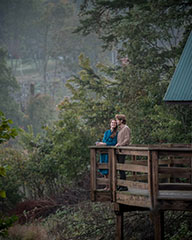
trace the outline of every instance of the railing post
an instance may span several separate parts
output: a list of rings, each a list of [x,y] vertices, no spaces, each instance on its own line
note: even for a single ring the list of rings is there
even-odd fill
[[[159,189],[158,184],[159,186],[158,171],[158,151],[153,151],[151,152],[152,173],[152,185],[153,201],[153,208],[156,208],[157,206],[157,200]]]
[[[109,175],[108,173],[109,188],[111,195],[111,201],[112,199],[112,161],[113,149],[108,149],[108,169]]]
[[[152,164],[152,160],[151,151],[148,151],[148,188],[151,205],[151,207],[152,209],[154,205],[153,198],[153,178],[152,180],[153,173]]]
[[[152,173],[152,190],[153,198],[152,215],[152,220],[153,220],[155,240],[163,240],[164,238],[164,213],[163,211],[158,209],[157,200],[159,191],[159,187],[158,168],[159,160],[158,151],[151,151],[151,159],[152,169],[151,167]]]
[[[90,153],[90,161],[91,159],[90,168],[90,180],[91,196],[91,200],[93,201],[97,200],[95,199],[96,183],[96,149],[91,148]]]
[[[117,180],[117,175],[116,166],[117,160],[116,149],[111,149],[113,150],[112,153],[111,157],[112,169],[112,199],[114,203],[116,200],[116,196]]]
[[[192,170],[192,155],[190,158],[190,167]],[[192,184],[192,174],[190,174],[190,184]]]

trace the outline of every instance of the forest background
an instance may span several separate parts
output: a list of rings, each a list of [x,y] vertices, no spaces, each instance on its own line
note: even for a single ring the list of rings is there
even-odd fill
[[[15,233],[20,234],[18,239],[24,239],[26,233],[35,234],[35,228],[39,239],[92,239],[113,239],[114,233],[114,218],[109,208],[100,204],[90,204],[89,199],[89,151],[88,146],[102,139],[104,131],[109,128],[109,120],[119,113],[125,114],[128,119],[127,123],[132,131],[131,144],[178,143],[191,143],[192,137],[192,109],[187,105],[167,105],[163,102],[163,98],[191,30],[192,22],[192,6],[190,0],[150,1],[102,0],[0,0],[0,88],[1,138],[0,159],[2,168],[1,175],[7,175],[1,177],[0,186],[3,190],[1,207],[3,216],[15,212],[19,217],[19,223],[15,226],[16,230],[9,231],[9,239]],[[177,237],[182,235],[190,234],[187,217],[182,215],[184,225],[167,232],[167,239],[171,239],[170,234]],[[132,221],[132,231],[133,239],[150,239],[143,230],[134,231],[137,218],[128,216]],[[12,119],[12,131],[7,130],[9,137],[3,135],[5,128],[5,121],[10,126],[11,122],[6,119]],[[15,128],[18,136],[14,140],[3,142],[11,137],[15,137]],[[140,220],[146,224],[150,224],[143,216]],[[41,219],[41,228],[39,221],[34,227],[34,220]],[[4,227],[1,234],[5,235],[8,229]],[[3,221],[8,220],[2,216]],[[173,220],[175,215],[170,215]]]

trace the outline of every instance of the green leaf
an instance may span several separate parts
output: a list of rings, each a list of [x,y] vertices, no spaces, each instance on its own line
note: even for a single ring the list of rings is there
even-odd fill
[[[6,176],[6,172],[4,167],[1,166],[0,169],[0,176]]]
[[[6,192],[2,190],[0,192],[0,197],[2,198],[6,198]]]

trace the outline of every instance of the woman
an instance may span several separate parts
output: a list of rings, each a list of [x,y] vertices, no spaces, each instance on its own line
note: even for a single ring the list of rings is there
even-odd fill
[[[97,142],[96,145],[107,146],[115,146],[117,143],[117,124],[116,120],[112,119],[110,121],[110,129],[105,132],[104,135],[102,142]],[[108,154],[101,154],[100,157],[100,163],[108,163]],[[105,177],[109,176],[108,175],[108,170],[106,169],[99,169],[100,173]],[[108,187],[105,188],[108,189]]]

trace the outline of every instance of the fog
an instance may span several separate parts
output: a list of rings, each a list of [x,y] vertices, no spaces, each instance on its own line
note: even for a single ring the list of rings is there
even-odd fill
[[[0,107],[7,117],[13,119],[15,125],[26,129],[27,126],[32,124],[35,132],[41,131],[41,125],[53,120],[57,117],[55,106],[66,96],[71,96],[65,85],[67,80],[73,75],[77,74],[80,69],[78,63],[78,58],[81,53],[90,58],[91,64],[94,66],[97,62],[102,61],[106,63],[110,63],[111,59],[109,52],[103,52],[101,41],[94,35],[84,36],[80,33],[73,33],[79,24],[79,15],[81,1],[69,1],[65,0],[55,1],[36,0],[26,1],[25,0],[13,1],[0,1],[0,48],[7,52],[2,54],[6,62],[6,66],[11,68],[11,74],[15,77],[16,81],[13,78],[11,83],[7,80],[5,86],[1,85],[1,100]]]

